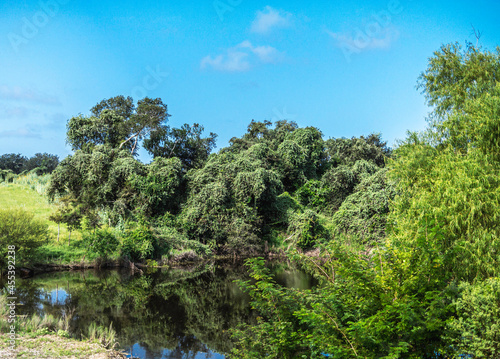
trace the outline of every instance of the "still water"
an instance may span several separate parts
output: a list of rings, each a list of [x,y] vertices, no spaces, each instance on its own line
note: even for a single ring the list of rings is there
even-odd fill
[[[17,295],[22,306],[18,306],[19,314],[32,314],[62,316],[65,312],[72,315],[70,331],[76,335],[85,334],[90,323],[108,327],[112,325],[117,334],[119,347],[135,357],[151,359],[170,358],[200,359],[204,358],[223,359],[233,346],[229,331],[242,323],[253,323],[255,316],[250,307],[250,299],[233,281],[248,279],[247,268],[241,263],[212,262],[201,264],[187,268],[163,269],[145,273],[141,275],[133,275],[127,270],[110,270],[48,273],[31,278],[17,280]],[[300,270],[283,263],[271,263],[269,266],[277,282],[284,286],[307,289],[315,285],[312,277]]]

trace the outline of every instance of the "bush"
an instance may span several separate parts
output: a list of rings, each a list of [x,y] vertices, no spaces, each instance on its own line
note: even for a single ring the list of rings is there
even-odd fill
[[[198,255],[210,255],[211,251],[209,246],[195,240],[189,240],[185,235],[181,233],[176,229],[169,226],[162,226],[154,229],[154,233],[160,243],[163,243],[162,246],[164,252],[171,252],[171,250],[175,250],[180,251],[190,250],[194,251]]]
[[[48,225],[34,219],[34,215],[30,213],[20,210],[0,210],[0,262],[1,268],[6,268],[8,260],[7,259],[9,246],[15,246],[15,257],[17,266],[32,263],[39,247],[48,240]]]
[[[460,298],[454,303],[458,314],[458,318],[454,318],[448,322],[447,329],[450,330],[451,341],[455,350],[461,354],[468,354],[478,358],[484,357],[489,358],[498,358],[500,355],[500,279],[496,278],[492,278],[485,281],[474,284],[464,283],[460,286],[461,294]]]
[[[144,224],[139,224],[136,228],[126,230],[122,245],[122,254],[128,257],[132,261],[143,261],[147,259],[151,259],[160,258],[162,254],[168,253],[170,249],[165,241],[160,241],[158,237],[154,235],[152,230]]]
[[[336,234],[347,234],[358,238],[367,244],[376,241],[382,241],[385,237],[385,232],[387,215],[389,211],[389,203],[395,196],[394,184],[386,179],[386,169],[382,169],[372,175],[365,177],[356,187],[354,193],[348,196],[342,203],[339,209],[332,217],[332,221],[336,228],[335,229]]]
[[[90,232],[83,232],[83,240],[89,252],[95,254],[104,259],[108,258],[119,246],[119,241],[109,228],[105,228],[101,229],[97,229],[94,233]]]
[[[303,249],[308,249],[316,245],[320,240],[329,239],[330,235],[328,231],[321,222],[316,212],[308,209],[301,213],[292,215],[290,221],[288,232],[295,242],[297,246]]]

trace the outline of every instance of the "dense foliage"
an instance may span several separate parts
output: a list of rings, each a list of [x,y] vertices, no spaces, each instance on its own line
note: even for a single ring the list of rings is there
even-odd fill
[[[9,153],[11,154],[3,154],[0,158],[0,181],[6,179],[6,174],[9,172],[13,174],[19,174],[26,172],[34,171],[39,175],[50,173],[56,168],[59,162],[58,156],[45,153],[36,153],[33,157],[28,158],[19,154]]]
[[[15,259],[10,259],[19,266],[33,263],[39,247],[48,240],[47,225],[35,219],[33,215],[27,212],[20,210],[10,210],[0,209],[0,268],[3,269],[7,268],[9,247],[14,246]]]
[[[384,227],[390,198],[394,195],[392,182],[385,180],[385,159],[392,153],[378,135],[348,139],[323,139],[322,133],[314,127],[299,128],[295,122],[251,122],[242,138],[232,138],[229,146],[213,154],[209,154],[215,146],[215,133],[202,138],[203,127],[197,124],[171,128],[165,123],[169,116],[161,99],[143,99],[135,106],[132,99],[119,96],[101,102],[91,109],[92,117],[81,115],[68,120],[68,140],[76,152],[62,161],[52,176],[48,192],[51,199],[64,203],[52,219],[69,225],[68,219],[79,219],[95,222],[94,229],[104,224],[114,226],[125,223],[130,227],[139,222],[151,232],[156,241],[166,228],[185,238],[182,243],[198,253],[206,246],[219,253],[260,254],[269,245],[309,249],[332,238],[335,233],[357,232],[344,224],[333,232],[330,218],[345,203],[336,220],[343,223],[354,218],[363,226],[367,241],[379,241],[385,236]],[[167,254],[168,250],[142,249],[142,241],[121,234],[123,253],[135,260],[143,260]],[[140,141],[155,158],[148,164],[143,164],[134,157]],[[369,185],[371,175],[377,184]]]
[[[322,245],[318,258],[310,258],[294,251],[290,252],[291,257],[315,273],[324,285],[312,291],[297,291],[283,288],[275,284],[259,261],[249,262],[255,282],[243,283],[263,317],[258,325],[242,327],[235,335],[240,341],[240,348],[235,350],[236,356],[242,358],[311,358],[329,356],[337,358],[357,357],[424,358],[472,356],[493,358],[498,356],[498,323],[500,319],[498,308],[498,280],[500,264],[500,211],[499,153],[500,125],[500,87],[498,80],[500,65],[500,48],[494,53],[475,48],[469,44],[464,51],[457,45],[444,46],[430,59],[428,69],[421,75],[419,84],[434,110],[431,114],[428,129],[421,133],[410,133],[395,151],[386,176],[377,178],[385,169],[366,175],[357,186],[354,194],[347,197],[333,217],[336,232],[345,236]],[[393,199],[387,221],[388,235],[381,241],[374,241],[370,238],[385,227],[374,214],[366,223],[368,230],[357,222],[368,214],[387,207],[386,196]],[[393,195],[387,195],[387,187],[370,195],[366,189],[394,181]],[[347,178],[346,184],[354,182],[356,172],[344,167],[337,178]],[[341,193],[355,187],[351,185],[337,189]],[[344,206],[355,207],[359,210],[343,209]]]

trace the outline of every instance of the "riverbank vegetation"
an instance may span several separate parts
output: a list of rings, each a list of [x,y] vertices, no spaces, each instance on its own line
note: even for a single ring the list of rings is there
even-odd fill
[[[55,243],[54,233],[47,230],[47,221],[67,230],[68,248],[80,248],[84,258],[126,258],[134,262],[160,263],[178,254],[256,256],[271,251],[287,253],[289,258],[315,274],[323,285],[308,291],[283,288],[275,283],[259,258],[248,261],[254,281],[239,281],[253,298],[253,305],[260,314],[256,323],[244,325],[233,334],[240,345],[232,350],[235,357],[245,358],[401,357],[424,358],[458,357],[463,354],[479,357],[499,357],[498,332],[500,225],[500,49],[493,53],[467,44],[465,48],[453,43],[437,50],[417,82],[432,109],[426,131],[409,133],[392,151],[378,134],[349,138],[325,138],[318,128],[298,126],[294,121],[260,122],[252,120],[245,134],[231,139],[229,145],[214,153],[216,134],[205,135],[201,124],[169,128],[167,107],[161,99],[144,98],[135,103],[132,98],[119,96],[101,101],[86,116],[80,115],[67,121],[67,141],[75,152],[60,162],[50,175],[42,194],[52,202],[51,213],[42,224],[28,214],[9,208],[0,213],[13,222],[0,230],[0,244],[5,247],[14,232],[21,233],[19,259],[26,266],[49,255]],[[152,161],[146,165],[135,158],[140,145],[152,155]],[[33,243],[23,234],[40,228]],[[11,190],[7,183],[0,185],[0,191]],[[21,180],[10,175],[8,182]],[[79,233],[72,242],[70,233]]]
[[[291,256],[315,273],[324,284],[311,292],[283,288],[275,284],[259,259],[248,262],[255,282],[241,283],[253,297],[254,305],[263,315],[258,325],[244,326],[235,334],[241,344],[234,354],[240,358],[266,357],[271,358],[322,358],[326,355],[337,358],[359,357],[374,358],[445,358],[474,357],[495,358],[500,355],[498,322],[499,324],[500,210],[500,49],[493,53],[476,48],[469,44],[464,50],[457,45],[444,46],[432,56],[426,71],[419,78],[419,85],[433,109],[430,115],[428,129],[420,133],[409,132],[388,161],[388,179],[395,182],[395,194],[387,220],[386,235],[382,241],[365,242],[361,236],[337,236],[335,240],[320,244],[320,258],[311,258],[292,250]]]
[[[31,358],[51,357],[64,358],[85,358],[89,357],[96,358],[126,358],[124,354],[112,349],[117,345],[116,334],[112,327],[106,328],[99,326],[95,323],[90,324],[84,335],[77,339],[73,338],[69,332],[72,318],[74,312],[65,310],[62,316],[49,314],[41,316],[35,313],[21,316],[17,315],[15,321],[10,322],[7,294],[0,293],[0,332],[5,333],[0,336],[1,348],[0,357]],[[11,338],[9,333],[15,333],[15,345],[12,351]]]

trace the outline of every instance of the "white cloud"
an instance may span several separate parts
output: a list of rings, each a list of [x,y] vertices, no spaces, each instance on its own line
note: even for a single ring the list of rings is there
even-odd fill
[[[240,72],[245,71],[250,69],[250,64],[247,59],[249,55],[245,52],[235,51],[233,49],[228,50],[226,55],[219,55],[213,58],[212,56],[207,56],[201,60],[201,68],[204,69],[210,67],[217,71],[230,72]]]
[[[250,70],[256,63],[277,63],[284,55],[272,46],[253,46],[250,41],[243,41],[243,42],[227,50],[225,54],[220,54],[214,57],[210,56],[204,57],[201,62],[201,69],[211,68],[217,71],[230,72],[241,72]]]
[[[268,34],[274,28],[282,28],[287,27],[291,25],[292,15],[289,13],[277,10],[267,5],[262,11],[257,11],[256,17],[252,23],[250,30],[253,33],[264,34]]]
[[[51,105],[56,105],[60,104],[59,100],[56,97],[45,94],[35,90],[31,89],[22,88],[18,86],[12,86],[0,85],[0,98],[10,100],[33,102],[41,103]]]
[[[282,58],[282,54],[278,50],[273,47],[268,45],[262,46],[258,46],[254,47],[247,39],[236,47],[242,48],[246,48],[258,57],[261,62],[266,63],[274,63],[278,61]]]

